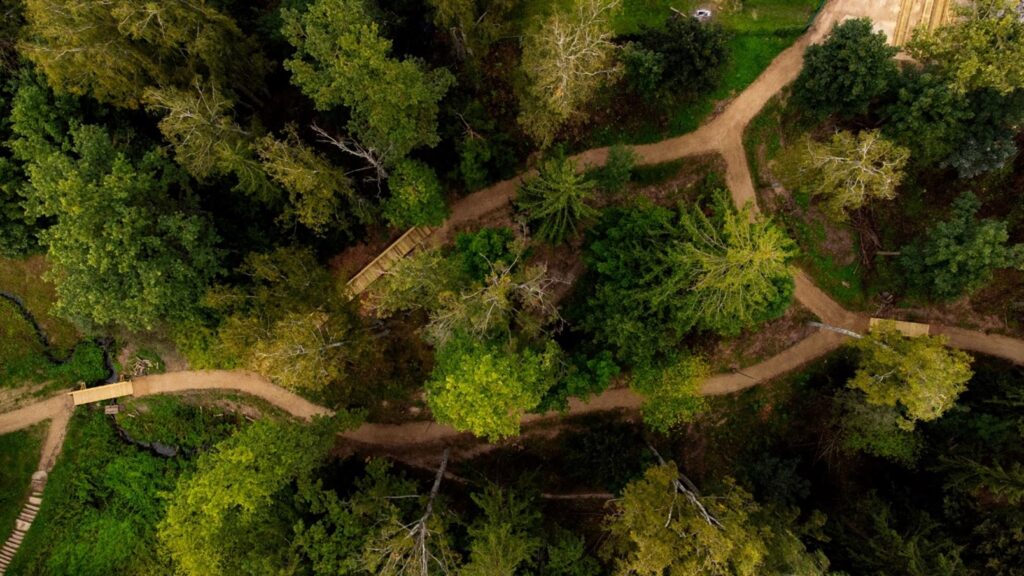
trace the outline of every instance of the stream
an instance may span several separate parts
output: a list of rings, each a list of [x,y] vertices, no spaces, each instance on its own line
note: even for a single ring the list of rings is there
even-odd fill
[[[0,291],[0,298],[11,303],[22,318],[32,326],[37,338],[43,349],[44,356],[54,365],[61,365],[67,363],[74,354],[75,350],[85,342],[80,342],[63,358],[54,354],[53,347],[47,334],[34,316],[19,297],[10,293]],[[90,341],[103,351],[104,364],[107,370],[107,375],[105,379],[87,383],[87,387],[118,382],[118,376],[111,357],[111,348],[113,344],[113,339],[106,337],[97,337]]]

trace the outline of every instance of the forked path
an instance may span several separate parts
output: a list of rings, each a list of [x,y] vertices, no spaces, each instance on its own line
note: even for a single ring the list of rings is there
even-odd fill
[[[726,181],[736,204],[756,203],[755,189],[743,143],[743,131],[768,101],[799,74],[805,48],[823,38],[837,21],[863,15],[864,0],[831,0],[822,8],[810,29],[790,47],[779,55],[758,79],[732,101],[721,114],[692,133],[653,144],[633,147],[641,164],[653,164],[708,153],[718,153],[726,160]],[[257,374],[241,371],[192,371],[140,378],[133,381],[136,395],[176,393],[194,390],[229,389],[257,396],[301,419],[330,414],[330,410],[312,403],[273,384]],[[774,357],[739,371],[713,376],[701,386],[703,395],[719,395],[735,392],[774,379],[832,351],[844,344],[844,336],[821,330]],[[447,426],[431,422],[412,422],[398,425],[366,424],[343,435],[353,442],[382,448],[411,446],[468,437]],[[430,237],[430,243],[442,244],[451,230],[509,205],[524,174],[464,197],[452,207],[451,218]],[[795,298],[825,323],[860,332],[867,330],[868,317],[848,311],[817,287],[801,270],[794,270]],[[1024,340],[950,327],[932,325],[932,333],[947,335],[952,346],[1024,364]],[[0,415],[0,435],[46,420],[64,418],[71,413],[64,394]],[[636,409],[643,400],[626,388],[607,391],[586,401],[571,399],[567,412],[571,415],[619,409]],[[609,149],[600,147],[572,157],[580,165],[603,165]],[[564,412],[524,415],[523,424],[531,424],[562,416]],[[48,453],[55,454],[48,438]]]

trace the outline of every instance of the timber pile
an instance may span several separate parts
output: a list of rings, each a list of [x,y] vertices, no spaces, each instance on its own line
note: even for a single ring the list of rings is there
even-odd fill
[[[892,41],[894,46],[902,46],[911,38],[913,30],[919,27],[924,27],[931,31],[948,22],[951,11],[951,0],[902,0],[900,12]]]
[[[360,271],[347,281],[347,285],[353,297],[357,296],[363,292],[378,279],[385,274],[398,262],[411,253],[420,248],[434,230],[428,227],[415,227],[406,232]]]

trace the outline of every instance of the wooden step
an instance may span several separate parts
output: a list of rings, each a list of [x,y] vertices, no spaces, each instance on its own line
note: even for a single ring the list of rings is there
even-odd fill
[[[42,494],[37,492],[32,495],[28,497],[28,503],[35,506],[41,506],[42,502]]]

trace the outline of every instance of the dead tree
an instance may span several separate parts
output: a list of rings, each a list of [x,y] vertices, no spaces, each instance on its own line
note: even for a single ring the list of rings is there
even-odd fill
[[[701,501],[699,492],[694,484],[683,474],[679,472],[677,477],[673,481],[673,487],[677,495],[682,494],[696,509],[699,515],[710,525],[720,529],[725,529],[719,520],[710,513]],[[648,447],[657,459],[660,464],[664,466],[666,462],[652,444],[647,443]],[[666,521],[666,529],[670,523],[672,519],[671,511],[669,517]]]
[[[450,455],[450,449],[446,448],[444,452],[422,515],[411,523],[402,523],[398,520],[392,525],[385,528],[377,545],[371,549],[382,559],[376,572],[382,576],[428,576],[432,574],[451,575],[452,553],[447,543],[437,532],[435,504]]]

